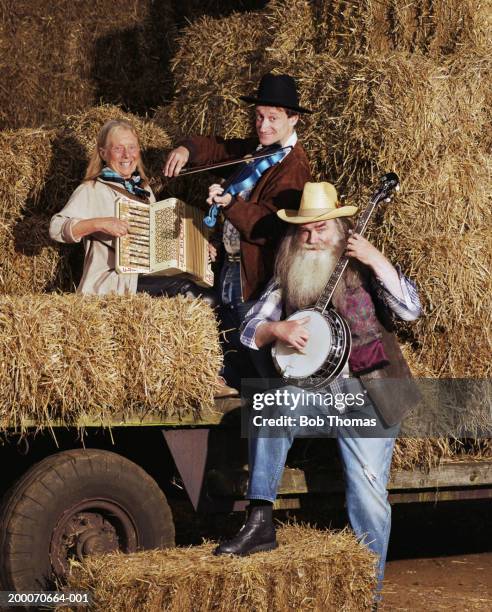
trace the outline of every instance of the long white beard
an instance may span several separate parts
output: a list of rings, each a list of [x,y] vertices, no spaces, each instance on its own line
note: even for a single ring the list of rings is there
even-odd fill
[[[293,311],[305,308],[313,305],[320,295],[325,287],[338,260],[338,254],[335,254],[331,249],[315,250],[299,249],[291,261],[285,280],[284,294],[286,297],[286,306],[289,311]]]
[[[337,227],[337,237],[328,243],[318,243],[316,246],[298,242],[295,229],[291,230],[281,243],[275,266],[275,276],[282,289],[287,314],[313,305],[316,301],[325,287],[336,264],[346,245],[342,228]]]

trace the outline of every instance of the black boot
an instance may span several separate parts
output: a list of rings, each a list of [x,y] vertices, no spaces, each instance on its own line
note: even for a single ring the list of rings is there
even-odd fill
[[[224,542],[217,547],[214,551],[214,555],[231,554],[233,555],[244,556],[257,552],[275,549],[277,545],[275,530],[272,519],[272,504],[250,506],[247,520],[236,536],[230,540]]]

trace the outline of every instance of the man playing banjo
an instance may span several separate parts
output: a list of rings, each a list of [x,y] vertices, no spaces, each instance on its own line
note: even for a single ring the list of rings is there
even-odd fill
[[[276,214],[291,226],[279,249],[273,278],[258,301],[246,316],[240,341],[254,350],[276,342],[289,348],[291,353],[304,354],[313,335],[308,314],[296,320],[284,320],[293,312],[313,306],[329,281],[338,259],[345,254],[351,261],[335,289],[331,302],[348,324],[352,338],[350,357],[340,375],[323,391],[364,393],[365,408],[335,410],[331,413],[346,416],[361,414],[367,419],[376,418],[380,429],[365,433],[346,425],[334,427],[329,435],[336,438],[345,473],[347,510],[352,529],[378,556],[378,581],[382,581],[390,530],[391,512],[386,490],[394,443],[402,416],[415,402],[415,397],[402,397],[403,381],[393,397],[380,399],[381,394],[372,391],[370,383],[388,376],[409,381],[410,373],[393,334],[389,330],[389,313],[407,321],[418,319],[421,309],[415,285],[390,263],[384,255],[362,236],[353,232],[346,218],[354,215],[357,210],[355,206],[338,206],[336,189],[330,183],[306,183],[299,210],[281,210]],[[250,501],[248,520],[234,538],[221,544],[215,554],[245,555],[277,547],[272,510],[288,451],[295,437],[303,434],[298,423],[292,426],[292,420],[281,434],[262,433],[261,425],[250,437],[250,475],[247,497]],[[292,404],[275,405],[275,415],[293,416]],[[286,389],[294,395],[306,392],[293,386]],[[388,398],[393,407],[388,408]]]

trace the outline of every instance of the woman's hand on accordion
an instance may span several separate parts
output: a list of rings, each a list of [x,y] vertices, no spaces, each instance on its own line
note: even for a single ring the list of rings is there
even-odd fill
[[[208,250],[209,258],[212,263],[216,261],[218,252],[216,246],[210,242],[208,244]]]
[[[82,220],[75,224],[72,229],[73,237],[77,240],[93,233],[100,232],[115,237],[121,237],[127,234],[129,229],[128,223],[127,221],[123,221],[115,217],[100,217],[98,218],[94,218]]]

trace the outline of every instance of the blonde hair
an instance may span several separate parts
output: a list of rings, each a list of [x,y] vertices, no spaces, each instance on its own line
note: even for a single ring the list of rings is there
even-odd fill
[[[96,144],[92,152],[86,172],[83,181],[94,181],[98,177],[106,163],[101,156],[100,150],[106,148],[112,134],[119,129],[123,129],[131,131],[136,138],[140,146],[139,138],[135,128],[132,123],[124,119],[110,120],[104,124],[97,135]],[[141,157],[137,163],[137,169],[145,186],[149,183]]]

